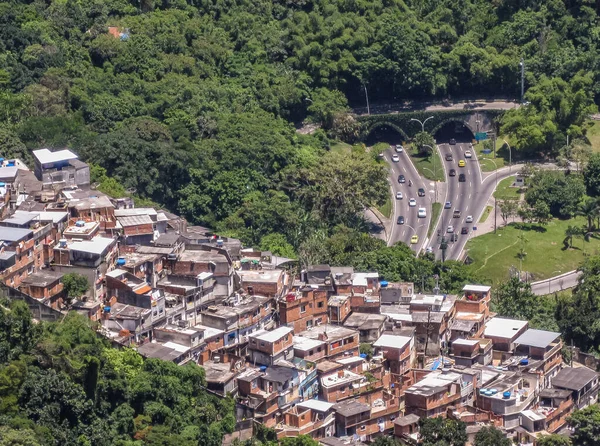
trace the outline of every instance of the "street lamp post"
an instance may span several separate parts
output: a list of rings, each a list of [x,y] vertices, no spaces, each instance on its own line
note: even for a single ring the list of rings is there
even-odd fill
[[[551,276],[548,281],[549,293],[550,295],[551,291],[551,288],[552,276]],[[563,271],[559,270],[556,270],[558,271],[554,271],[550,274],[559,273],[559,274]]]
[[[525,103],[524,102],[524,74],[525,68],[524,59],[521,57],[519,65],[520,65],[521,71],[521,104]]]
[[[498,184],[498,170],[497,165],[495,161],[489,158],[483,158],[492,162],[495,166],[495,179],[494,200],[494,232],[496,235],[497,231],[497,200],[495,194]]]
[[[367,114],[370,115],[370,109],[368,95],[367,88],[365,83],[361,81],[365,92],[366,102],[367,110]]]
[[[509,172],[511,172],[512,164],[512,150],[508,142],[504,139],[503,138],[503,142],[508,146],[509,150]]]
[[[422,127],[422,132],[425,132],[424,127],[425,123],[429,120],[434,118],[434,116],[430,116],[423,121],[420,120],[415,118],[410,119],[410,121],[415,121],[420,123]]]

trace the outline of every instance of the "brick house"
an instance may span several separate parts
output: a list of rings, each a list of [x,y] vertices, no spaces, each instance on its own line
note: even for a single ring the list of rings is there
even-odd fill
[[[321,341],[325,343],[325,357],[330,360],[345,357],[349,357],[358,355],[359,345],[359,335],[357,331],[343,327],[326,324],[311,328],[297,334],[305,338]]]
[[[328,299],[327,291],[307,287],[296,293],[289,293],[279,300],[279,307],[280,323],[293,328],[295,333],[299,333],[312,327],[327,323]]]
[[[292,329],[288,327],[280,327],[271,331],[258,331],[248,335],[248,350],[250,362],[254,364],[268,365],[272,365],[280,359],[290,359],[293,355],[293,338]]]

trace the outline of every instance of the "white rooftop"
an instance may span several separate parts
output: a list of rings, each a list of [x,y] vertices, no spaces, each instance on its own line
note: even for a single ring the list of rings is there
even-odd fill
[[[488,292],[491,288],[491,286],[477,285],[468,285],[470,284],[463,286],[463,292],[467,291],[478,292]]]
[[[204,337],[205,339],[210,338],[214,336],[219,335],[224,333],[224,331],[213,327],[205,326],[200,324],[196,324],[194,327],[198,329],[204,330]]]
[[[268,342],[274,342],[280,339],[284,336],[292,332],[293,332],[293,328],[283,326],[271,331],[267,331],[257,332],[249,336],[255,338],[261,341]]]
[[[308,338],[301,336],[297,335],[293,337],[293,348],[303,351],[307,351],[323,345],[326,343],[317,339]]]
[[[515,338],[522,329],[528,325],[528,321],[517,320],[494,317],[485,324],[484,336],[496,337],[500,338],[511,339]]]
[[[79,158],[74,153],[67,149],[62,150],[53,152],[46,148],[33,151],[34,156],[42,165],[46,164],[50,164],[62,161],[67,161]]]
[[[115,242],[115,239],[103,237],[96,237],[91,240],[87,241],[80,241],[74,242],[69,245],[69,250],[91,253],[100,255],[112,244]]]
[[[310,399],[303,402],[297,403],[297,406],[300,407],[315,410],[321,412],[325,412],[330,410],[334,405],[334,403],[327,402],[314,399]]]
[[[410,343],[412,338],[405,336],[394,335],[388,334],[384,334],[372,345],[375,347],[381,347],[396,348],[400,349],[405,347],[409,343]]]
[[[349,357],[335,360],[335,362],[345,365],[351,364],[357,362],[363,362],[367,361],[363,358],[359,356],[351,356],[353,357]]]
[[[190,348],[181,344],[180,344],[173,342],[167,342],[163,344],[163,346],[174,349],[175,350],[179,352],[183,353],[189,350]]]
[[[364,380],[363,376],[347,370],[340,371],[343,376],[339,376],[338,371],[332,374],[321,378],[321,386],[326,387],[336,386],[345,383]]]
[[[463,377],[459,374],[451,372],[443,374],[439,373],[431,373],[427,375],[421,380],[412,385],[407,391],[416,391],[420,388],[425,387],[444,387],[448,385],[453,382],[459,382]]]
[[[451,343],[453,344],[451,345],[466,345],[471,346],[475,345],[479,343],[480,342],[476,340],[466,339],[457,339]]]
[[[525,416],[531,420],[534,421],[544,420],[546,417],[540,414],[535,412],[532,410],[524,410],[520,413]]]
[[[127,271],[120,269],[117,268],[113,270],[106,273],[105,275],[111,277],[115,278],[123,274],[127,273]]]
[[[378,273],[354,273],[352,279],[352,285],[357,286],[367,286],[367,279],[369,278],[373,279],[378,279],[379,275]]]

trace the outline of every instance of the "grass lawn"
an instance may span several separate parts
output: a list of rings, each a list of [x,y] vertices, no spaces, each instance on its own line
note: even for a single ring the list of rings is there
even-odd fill
[[[484,145],[483,141],[473,145],[473,148],[477,155],[481,168],[482,172],[490,172],[495,170],[497,165],[498,169],[508,165],[509,157],[509,153],[508,149],[501,149],[504,145],[504,139],[511,143],[510,139],[507,136],[499,135],[496,141],[496,158],[494,158],[494,153],[485,154],[483,153]],[[490,160],[493,159],[493,162]]]
[[[428,230],[428,235],[426,236],[430,237],[436,225],[437,221],[442,209],[442,207],[441,203],[434,202],[436,203],[432,203],[431,218]]]
[[[479,223],[481,223],[485,222],[491,212],[493,208],[492,206],[486,206],[486,207],[483,212],[481,218],[479,219]]]
[[[600,253],[600,238],[592,237],[588,243],[581,238],[575,238],[573,242],[573,248],[564,249],[565,230],[569,225],[578,226],[585,224],[585,218],[580,217],[568,220],[553,220],[547,225],[540,228],[535,225],[511,224],[505,227],[498,228],[497,234],[489,233],[469,240],[467,246],[469,257],[474,261],[469,267],[481,277],[496,283],[507,279],[510,266],[519,267],[518,255],[521,245],[518,235],[523,234],[527,240],[524,245],[524,249],[527,254],[522,263],[522,269],[533,274],[533,281],[541,280],[565,272],[576,269],[584,259],[586,255],[595,255]]]
[[[377,208],[386,218],[390,218],[392,213],[392,201],[390,196],[387,197],[386,203],[382,206],[378,206]]]
[[[414,165],[421,176],[433,181],[437,180],[442,182],[445,181],[444,172],[439,155],[437,150],[434,150],[431,156],[423,157],[417,154],[417,151],[411,146],[408,150],[408,152]],[[436,175],[434,176],[434,171]]]
[[[336,141],[331,144],[330,149],[332,151],[337,151],[347,153],[349,153],[353,151],[365,152],[365,146],[362,144],[356,144],[352,145],[345,143],[341,141]]]
[[[590,143],[594,152],[600,152],[600,121],[588,121],[587,126],[587,131],[586,136]]]
[[[516,177],[512,176],[514,177],[509,177],[499,182],[495,192],[494,193],[494,197],[499,200],[518,200],[520,197],[521,189],[518,187],[510,187],[514,182]]]

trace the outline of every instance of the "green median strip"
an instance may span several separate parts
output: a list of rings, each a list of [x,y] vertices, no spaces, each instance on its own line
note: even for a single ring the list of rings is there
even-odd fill
[[[440,213],[441,213],[442,207],[441,203],[434,202],[436,203],[432,203],[431,218],[428,231],[428,238],[430,238],[434,230],[438,220]]]
[[[479,223],[484,223],[490,214],[493,208],[492,206],[486,206],[486,207],[480,219],[479,218]]]

